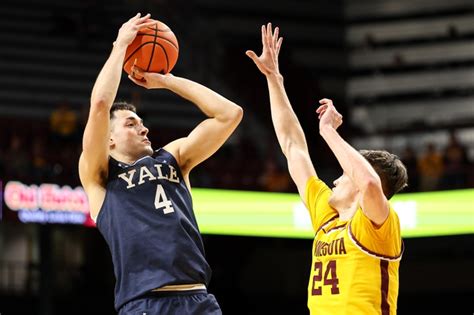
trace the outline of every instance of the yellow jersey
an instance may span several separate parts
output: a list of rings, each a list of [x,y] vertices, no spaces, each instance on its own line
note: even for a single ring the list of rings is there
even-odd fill
[[[368,219],[359,207],[349,222],[340,220],[337,211],[329,206],[328,200],[332,192],[327,185],[316,177],[311,177],[308,181],[306,187],[306,204],[309,210],[315,234],[312,251],[313,252],[310,278],[308,288],[308,306],[311,315],[322,314],[345,314],[349,315],[362,314],[378,314],[383,315],[396,314],[399,276],[398,269],[403,249],[403,245],[400,234],[400,224],[396,212],[390,207],[389,216],[382,226],[377,227]]]

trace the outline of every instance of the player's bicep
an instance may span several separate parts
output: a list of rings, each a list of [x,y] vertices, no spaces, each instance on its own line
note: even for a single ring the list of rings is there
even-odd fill
[[[213,118],[209,118],[200,123],[189,135],[180,142],[179,151],[179,160],[180,166],[186,174],[194,167],[208,158],[220,148],[230,136],[240,123],[242,116],[240,111],[235,118],[227,120],[220,120]]]
[[[290,175],[297,187],[300,197],[306,205],[306,187],[309,177],[316,176],[316,172],[313,166],[310,158],[308,153],[301,149],[293,148],[289,150],[287,157],[288,166]]]
[[[382,225],[385,221],[389,215],[389,207],[388,202],[384,194],[381,183],[375,182],[370,184],[369,184],[362,194],[360,202],[361,208],[364,213],[374,224],[378,225]]]

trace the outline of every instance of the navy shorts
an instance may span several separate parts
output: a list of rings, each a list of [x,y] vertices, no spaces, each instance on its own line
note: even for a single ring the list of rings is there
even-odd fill
[[[222,312],[213,294],[208,294],[206,290],[192,290],[190,291],[154,292],[151,292],[144,296],[125,304],[119,311],[119,315],[222,315]]]

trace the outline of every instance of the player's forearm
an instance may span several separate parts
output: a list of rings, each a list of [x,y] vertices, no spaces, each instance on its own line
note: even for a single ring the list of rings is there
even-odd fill
[[[341,137],[335,129],[329,126],[320,128],[320,134],[328,145],[336,157],[343,170],[352,180],[358,187],[360,191],[364,191],[369,185],[374,183],[379,184],[380,180],[378,175],[367,160],[363,156]]]
[[[116,44],[112,50],[111,54],[101,70],[97,78],[92,91],[91,100],[91,104],[101,104],[111,107],[115,99],[120,82],[122,71],[122,67],[127,46],[120,44]]]
[[[214,118],[220,121],[240,120],[242,116],[242,108],[214,91],[196,82],[183,78],[174,76],[167,78],[167,88],[173,92],[195,104],[204,114],[211,118]]]
[[[308,151],[305,136],[297,117],[292,108],[284,87],[283,78],[280,74],[274,74],[267,76],[267,80],[271,107],[271,112],[272,120],[277,137],[278,140],[284,155],[288,157],[288,154],[291,147],[295,148],[295,147],[306,152]]]

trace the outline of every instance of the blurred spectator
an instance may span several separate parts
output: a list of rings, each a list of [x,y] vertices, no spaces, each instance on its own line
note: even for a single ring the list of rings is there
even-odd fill
[[[50,120],[50,130],[52,134],[54,142],[60,142],[60,143],[78,139],[77,138],[78,126],[78,116],[76,112],[72,110],[67,102],[63,102],[51,113]]]
[[[266,191],[280,192],[284,192],[289,190],[290,186],[290,178],[287,170],[281,170],[276,163],[272,160],[267,160],[265,164],[264,172],[260,178],[259,183],[262,189]]]
[[[442,189],[457,189],[465,187],[467,179],[466,172],[468,165],[467,151],[458,141],[454,132],[450,132],[450,139],[448,144],[444,151],[444,174],[442,184]]]
[[[441,154],[437,151],[433,143],[429,143],[426,148],[426,151],[423,153],[418,161],[418,167],[420,178],[420,191],[429,191],[438,189],[440,180],[441,180],[443,173],[443,158]]]
[[[408,176],[408,187],[403,191],[408,192],[413,192],[419,190],[419,179],[418,172],[417,157],[415,152],[411,146],[407,146],[404,150],[401,156],[401,159],[406,167]]]
[[[32,177],[33,182],[38,183],[49,181],[49,177],[51,172],[51,169],[48,163],[45,149],[46,145],[44,141],[37,137],[33,140],[31,161],[32,167]]]
[[[9,179],[11,179],[23,181],[27,180],[30,172],[30,162],[27,153],[27,148],[24,147],[23,140],[17,135],[13,135],[10,140],[10,144],[9,147],[5,153],[3,159],[5,176]]]

